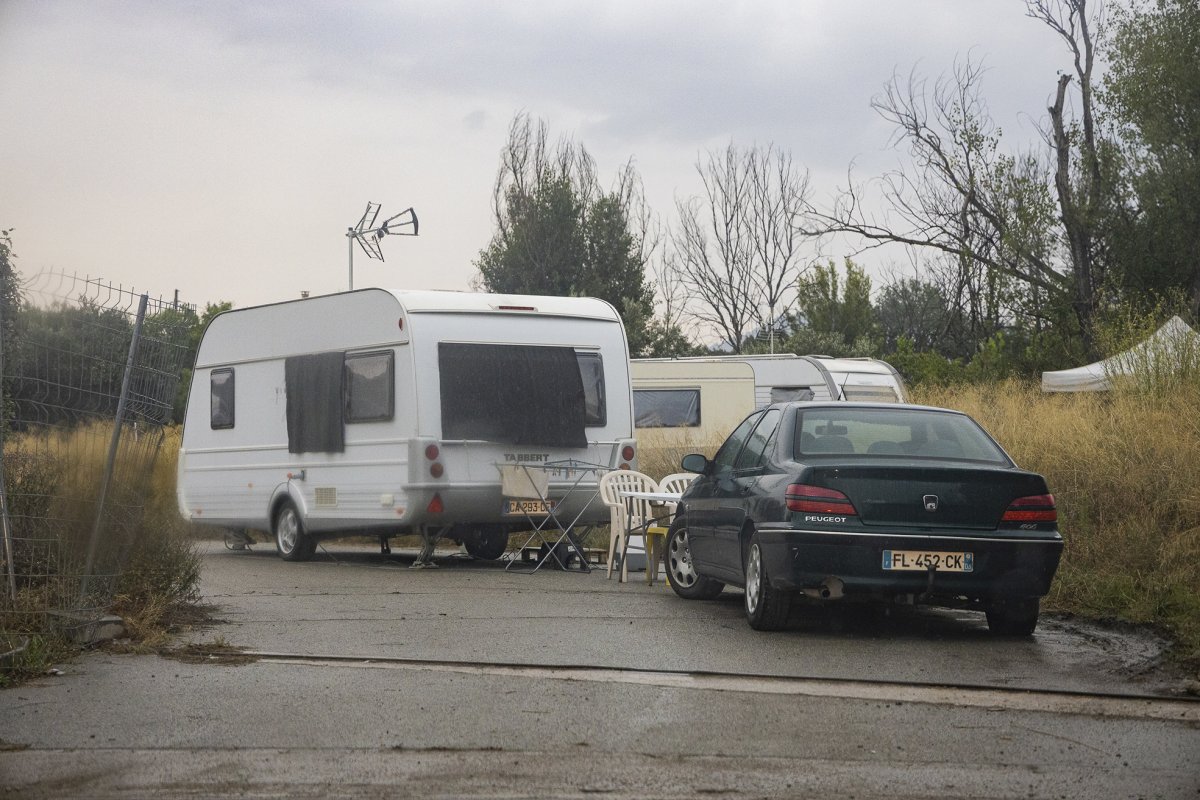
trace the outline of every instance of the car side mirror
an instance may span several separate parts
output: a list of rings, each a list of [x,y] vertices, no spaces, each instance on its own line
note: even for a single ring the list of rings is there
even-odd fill
[[[708,473],[711,462],[702,454],[688,454],[683,457],[681,461],[681,468],[685,471],[705,475]]]

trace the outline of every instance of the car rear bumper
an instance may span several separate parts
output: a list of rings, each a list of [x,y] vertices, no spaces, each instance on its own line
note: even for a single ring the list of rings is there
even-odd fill
[[[1059,562],[1064,543],[1056,532],[1008,537],[995,533],[989,535],[915,534],[758,529],[765,569],[773,586],[786,590],[818,588],[837,578],[845,595],[919,595],[984,601],[1014,597],[1040,597],[1047,593]],[[973,562],[971,572],[931,571],[901,571],[884,569],[884,551],[971,553]]]

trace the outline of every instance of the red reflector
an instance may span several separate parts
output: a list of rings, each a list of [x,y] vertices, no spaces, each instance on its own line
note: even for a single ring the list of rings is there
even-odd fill
[[[623,460],[628,461],[632,461],[635,455],[635,451],[633,447],[627,444],[621,451],[621,456]]]
[[[1002,517],[1003,522],[1057,522],[1056,504],[1052,494],[1030,496],[1014,499]]]
[[[443,503],[440,494],[435,494],[427,507],[427,512],[432,513],[443,513],[444,509]]]
[[[436,462],[430,465],[430,473],[432,477],[436,478],[440,478],[444,473],[444,469],[441,463]]]
[[[425,455],[428,460],[432,461],[438,458],[440,452],[438,446],[435,444],[429,444],[425,449]]]
[[[785,495],[787,508],[792,511],[839,514],[843,516],[856,515],[856,510],[847,496],[841,492],[823,487],[801,484],[792,484],[787,487]]]

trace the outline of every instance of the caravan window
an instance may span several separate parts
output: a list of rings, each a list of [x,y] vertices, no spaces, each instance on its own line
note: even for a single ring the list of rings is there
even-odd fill
[[[442,437],[446,439],[479,440],[526,445],[562,447],[586,447],[587,392],[581,371],[581,361],[572,347],[552,346],[440,342],[438,356],[441,403]],[[603,413],[602,395],[592,411]],[[598,357],[592,367],[599,368]]]
[[[210,421],[212,429],[228,429],[234,427],[234,369],[219,369],[211,371],[210,378]]]
[[[770,403],[798,401],[810,401],[814,399],[815,395],[811,388],[807,386],[800,386],[796,387],[772,387],[770,391]]]
[[[600,353],[576,353],[583,385],[584,395],[585,425],[591,427],[602,426],[606,425],[606,401],[603,365]]]
[[[888,386],[854,385],[846,385],[841,386],[845,401],[883,402],[897,403],[901,401],[894,389]]]
[[[669,390],[634,390],[633,395],[635,414],[635,427],[641,428],[700,427],[701,418],[700,389],[671,389]]]
[[[391,351],[357,354],[348,354],[345,359],[345,395],[346,423],[356,423],[391,420],[394,415],[394,355]]]

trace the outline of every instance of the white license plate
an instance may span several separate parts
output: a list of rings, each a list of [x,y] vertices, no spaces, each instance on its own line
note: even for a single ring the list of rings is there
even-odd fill
[[[931,567],[936,571],[959,572],[973,572],[973,552],[950,552],[903,550],[883,550],[883,569],[891,571],[926,571]]]
[[[546,500],[505,499],[502,513],[507,516],[544,516],[550,514],[556,506],[556,500]]]

